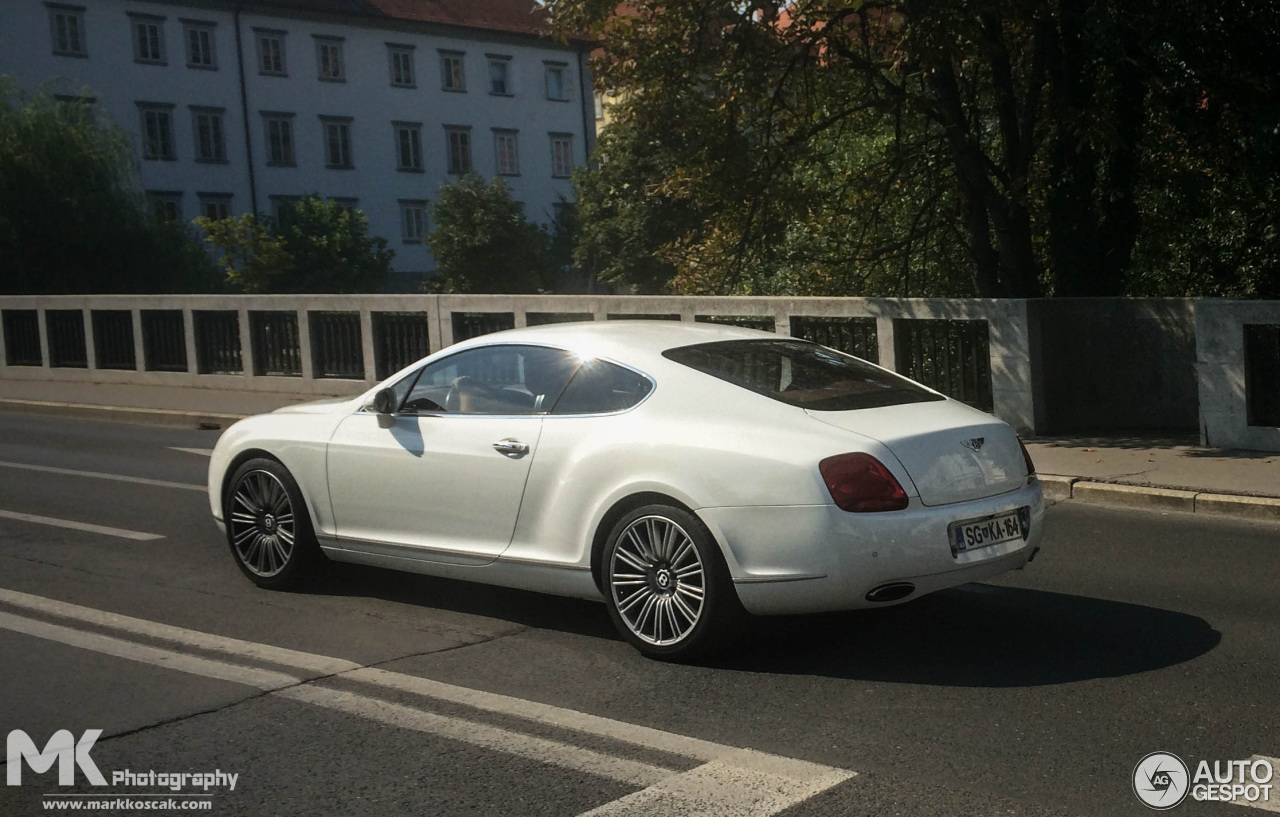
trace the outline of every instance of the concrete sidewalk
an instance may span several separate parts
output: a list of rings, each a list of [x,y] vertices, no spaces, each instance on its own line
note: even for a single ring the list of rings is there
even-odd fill
[[[224,427],[246,416],[268,412],[287,405],[320,398],[324,395],[118,384],[9,380],[0,380],[0,410],[106,420],[197,427]]]
[[[1158,510],[1221,514],[1280,521],[1280,454],[1202,448],[1193,436],[1107,435],[1030,439],[1026,441],[1048,498],[1059,501],[1068,499]],[[317,398],[317,395],[172,387],[32,381],[0,380],[0,410],[126,422],[223,428],[242,417]]]
[[[1037,438],[1025,440],[1048,497],[1056,500],[1071,499],[1159,510],[1222,514],[1280,521],[1280,454],[1201,447],[1194,436],[1163,436],[1154,434]]]

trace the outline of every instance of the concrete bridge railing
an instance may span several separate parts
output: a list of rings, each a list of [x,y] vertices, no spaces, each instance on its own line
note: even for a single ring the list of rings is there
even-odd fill
[[[1030,300],[747,297],[425,295],[235,295],[179,296],[104,295],[100,296],[0,296],[0,378],[122,383],[333,394],[356,392],[418,358],[466,338],[490,331],[570,320],[655,319],[728,322],[810,339],[879,363],[993,413],[1027,433],[1134,430],[1199,431],[1205,443],[1280,451],[1280,372],[1268,367],[1280,364],[1280,303],[1173,299],[1052,299]]]

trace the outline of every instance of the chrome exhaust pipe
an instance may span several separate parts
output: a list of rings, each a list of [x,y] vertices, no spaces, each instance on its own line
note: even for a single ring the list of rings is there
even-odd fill
[[[872,589],[866,594],[865,599],[870,602],[877,603],[891,602],[901,600],[911,595],[915,590],[914,584],[907,582],[891,582]]]

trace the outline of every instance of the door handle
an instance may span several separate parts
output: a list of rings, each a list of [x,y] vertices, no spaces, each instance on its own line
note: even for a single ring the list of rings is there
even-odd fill
[[[509,438],[493,443],[493,448],[502,454],[514,456],[521,456],[529,453],[529,448],[528,444]]]

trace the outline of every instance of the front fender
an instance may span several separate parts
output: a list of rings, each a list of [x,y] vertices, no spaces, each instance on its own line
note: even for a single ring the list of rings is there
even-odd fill
[[[328,492],[326,457],[328,441],[337,425],[345,415],[323,414],[266,414],[245,419],[231,426],[220,438],[211,457],[208,476],[208,489],[211,512],[215,520],[222,521],[223,491],[233,465],[257,451],[281,462],[289,471],[299,486],[316,532],[323,535],[333,534],[333,514]]]

